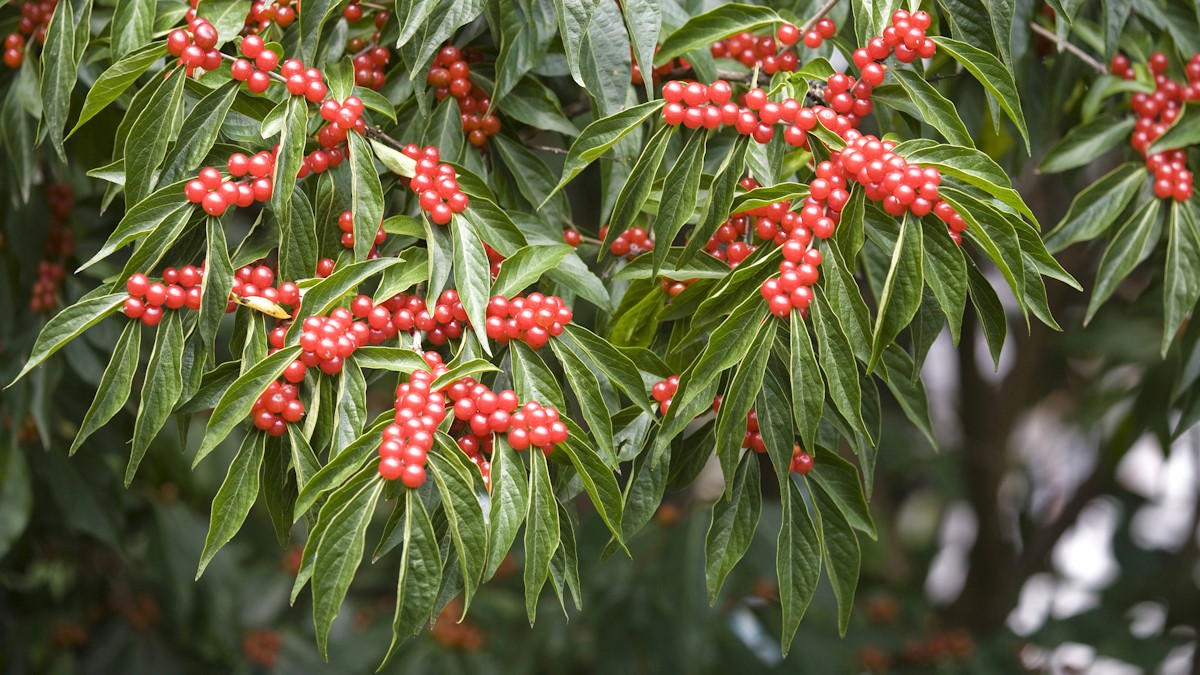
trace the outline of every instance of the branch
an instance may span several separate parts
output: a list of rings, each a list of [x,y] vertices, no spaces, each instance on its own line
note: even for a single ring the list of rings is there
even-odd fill
[[[825,5],[818,9],[817,13],[807,20],[805,24],[798,30],[801,37],[806,33],[822,18],[835,7],[839,0],[828,0]]]
[[[1107,67],[1085,52],[1081,49],[1065,39],[1060,39],[1057,34],[1034,22],[1030,22],[1030,27],[1033,32],[1043,37],[1052,41],[1059,47],[1060,51],[1065,50],[1073,54],[1100,74],[1106,74],[1109,72]]]
[[[389,136],[385,133],[377,126],[366,126],[363,135],[369,139],[377,140],[399,151],[403,151],[405,144]]]

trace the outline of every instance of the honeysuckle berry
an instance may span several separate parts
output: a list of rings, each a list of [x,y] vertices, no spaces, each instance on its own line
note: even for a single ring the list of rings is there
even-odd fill
[[[569,436],[568,428],[559,418],[558,411],[552,407],[544,407],[535,401],[528,401],[518,410],[510,415],[511,427],[507,435],[508,442],[514,450],[522,451],[532,447],[539,448],[545,455],[550,455],[554,445],[565,442]]]
[[[430,220],[439,225],[447,225],[455,213],[462,213],[469,205],[469,198],[461,190],[457,181],[457,173],[451,165],[439,163],[440,153],[436,147],[430,146],[423,148],[411,144],[404,147],[402,153],[417,161],[415,174],[409,182],[410,189],[417,195],[421,209],[429,214]]]
[[[299,422],[305,413],[303,402],[299,400],[297,387],[293,384],[273,381],[256,400],[252,407],[251,415],[254,426],[274,437],[279,437],[286,433],[288,424]]]
[[[790,472],[802,475],[808,474],[812,469],[815,463],[814,458],[797,444],[793,449],[793,454],[790,467]]]
[[[615,238],[610,248],[610,252],[615,256],[631,259],[654,248],[654,242],[650,237],[648,232],[643,227],[635,227],[624,231]],[[599,234],[602,239],[607,236],[608,226],[604,225],[601,229]]]
[[[558,337],[572,318],[572,312],[558,296],[548,296],[535,292],[526,297],[519,296],[509,299],[500,295],[492,297],[488,304],[485,332],[488,337],[503,344],[515,339],[524,342],[535,350],[540,349],[552,337]]]

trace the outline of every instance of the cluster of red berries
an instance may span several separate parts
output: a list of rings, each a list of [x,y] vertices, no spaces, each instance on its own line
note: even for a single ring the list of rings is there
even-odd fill
[[[340,239],[342,246],[348,249],[353,249],[355,244],[354,233],[354,217],[352,211],[346,211],[339,215],[338,224],[339,229],[343,232]],[[377,258],[378,254],[375,247],[382,244],[386,239],[386,233],[383,228],[381,223],[374,237],[370,258]]]
[[[747,219],[743,214],[732,214],[717,230],[709,239],[705,246],[706,252],[713,257],[729,264],[731,268],[735,268],[757,248],[741,240],[746,233]]]
[[[255,33],[260,33],[268,28],[273,22],[281,28],[286,28],[294,22],[296,17],[296,12],[292,5],[292,0],[254,0],[245,20],[243,32],[248,34]]]
[[[260,298],[279,305],[298,306],[300,301],[299,287],[294,282],[284,281],[275,287],[275,273],[269,266],[259,264],[254,266],[244,266],[236,270],[232,283],[231,298],[226,307],[227,314],[236,310],[237,304],[232,300],[232,296],[243,298]]]
[[[673,397],[678,389],[679,379],[678,375],[671,375],[668,379],[656,382],[651,389],[652,398],[658,402],[661,414],[666,415]]]
[[[41,43],[45,42],[46,29],[57,5],[58,0],[27,0],[21,3],[21,17],[18,21],[16,31],[5,36],[3,60],[6,66],[14,69],[20,67],[24,59],[23,49],[27,40],[31,37]]]
[[[251,413],[254,426],[274,437],[279,437],[286,433],[287,424],[299,422],[305,412],[305,407],[298,397],[297,385],[272,381],[264,392],[258,397],[253,405]]]
[[[328,123],[318,131],[317,140],[323,148],[335,148],[346,140],[348,133],[353,130],[361,134],[365,129],[365,121],[362,117],[364,106],[361,100],[355,96],[350,96],[339,104],[336,100],[330,99],[323,102],[320,109],[321,116]]]
[[[546,455],[551,454],[554,445],[565,442],[569,436],[568,428],[560,419],[557,409],[549,406],[544,407],[535,401],[527,401],[520,409],[509,416],[511,427],[506,438],[513,450],[522,451],[532,446],[538,448]]]
[[[488,337],[502,344],[512,340],[519,340],[536,350],[545,345],[551,336],[557,337],[562,334],[564,327],[572,320],[572,312],[561,298],[535,292],[526,297],[519,296],[509,299],[499,295],[492,297],[488,304],[485,331]]]
[[[301,369],[295,365],[299,362],[304,368],[319,367],[321,371],[329,375],[337,374],[342,370],[344,359],[348,358],[360,347],[369,343],[370,332],[367,324],[354,321],[350,310],[340,307],[333,310],[329,316],[310,316],[304,320],[299,344],[303,350],[299,358],[289,365],[284,374],[288,382],[297,382],[304,378]]]
[[[163,269],[162,282],[151,282],[144,273],[135,273],[127,280],[126,289],[130,296],[124,301],[123,312],[129,319],[140,319],[146,326],[155,326],[162,320],[165,308],[175,310],[185,307],[194,311],[200,309],[201,295],[200,283],[203,277],[203,266],[198,268],[189,265],[179,270],[172,268]]]
[[[460,448],[470,461],[479,468],[486,488],[490,491],[490,470],[491,466],[490,459],[494,446],[494,437],[490,432],[485,436],[476,436],[468,431],[464,433],[461,428],[462,423],[457,422],[451,427],[451,432],[457,434],[456,445]]]
[[[918,58],[925,59],[932,58],[936,51],[936,45],[925,33],[932,23],[932,17],[925,11],[918,11],[911,13],[899,8],[890,16],[891,24],[884,29],[881,36],[873,37],[864,48],[854,51],[853,58],[855,64],[866,73],[866,69],[871,62],[883,61],[894,52],[896,59],[903,63],[911,63]]]
[[[480,469],[486,485],[490,486],[490,463],[488,459],[493,447],[493,434],[508,433],[511,427],[511,415],[516,412],[520,404],[515,392],[511,390],[494,392],[472,378],[467,377],[454,382],[447,391],[456,421],[452,431],[462,433],[456,444]]]
[[[207,167],[200,170],[197,177],[186,184],[184,190],[185,197],[191,202],[200,204],[208,215],[221,216],[229,206],[247,207],[256,202],[265,202],[270,199],[273,189],[271,175],[274,170],[276,157],[275,149],[268,151],[264,150],[249,157],[241,153],[232,154],[226,163],[231,179],[227,181],[216,167]]]
[[[461,303],[458,293],[452,289],[446,289],[439,297],[431,314],[425,299],[416,295],[398,294],[382,305],[384,312],[389,312],[389,319],[396,332],[420,331],[425,333],[425,338],[431,343],[438,346],[445,344],[448,339],[461,339],[464,329],[469,323],[465,309]],[[373,328],[383,322],[383,313],[376,308],[375,313],[368,317]]]
[[[812,455],[805,451],[797,444],[793,448],[793,454],[790,467],[790,472],[802,475],[807,475],[812,469],[815,463]]]
[[[652,69],[652,82],[656,83],[660,81],[661,77],[668,75],[677,67],[681,69],[691,69],[691,64],[683,58],[677,58],[669,61],[661,66],[656,67]],[[635,61],[632,66],[632,74],[631,78],[634,85],[644,85],[644,75],[639,65]],[[656,45],[654,51],[656,55],[661,50],[661,45]],[[633,52],[633,46],[630,47],[631,58],[635,56]]]
[[[630,260],[645,252],[651,251],[654,247],[654,242],[650,237],[648,232],[643,227],[634,227],[624,231],[617,236],[610,247],[610,252],[617,257],[624,257]],[[608,225],[604,225],[601,229],[599,235],[602,240],[607,236]]]
[[[298,178],[303,178],[311,173],[316,174],[322,173],[341,164],[345,157],[345,152],[341,147],[320,148],[304,156],[301,168],[298,174]]]
[[[798,67],[798,55],[791,49],[800,39],[799,29],[794,24],[782,23],[776,32],[776,36],[756,36],[748,32],[740,33],[724,40],[715,42],[709,49],[714,58],[727,58],[739,61],[746,68],[760,67],[768,76],[780,71],[793,73]],[[822,29],[828,31],[830,37],[836,33],[836,27],[832,21],[828,21],[828,25],[821,23]],[[810,30],[821,38],[821,32]],[[818,39],[817,46],[821,45]]]
[[[30,300],[30,309],[36,313],[53,311],[58,305],[57,292],[65,275],[64,262],[74,254],[75,243],[72,231],[64,224],[74,207],[74,195],[72,187],[66,184],[47,184],[44,193],[51,217],[42,261],[38,264],[38,278],[32,286]]]
[[[748,448],[760,454],[766,452],[766,448],[760,431],[757,413],[755,409],[751,409],[747,415],[747,425],[741,446],[743,448]],[[722,395],[716,395],[713,400],[712,409],[714,413],[718,412],[722,401]]]
[[[231,74],[234,79],[240,82],[245,82],[249,91],[256,94],[264,93],[270,85],[270,74],[279,64],[279,55],[275,52],[266,48],[263,39],[256,35],[250,35],[243,40],[239,48],[245,58],[236,59],[231,66]]]
[[[808,315],[806,311],[813,298],[812,286],[817,282],[819,275],[818,268],[822,259],[820,251],[814,248],[806,249],[802,246],[792,246],[797,241],[790,238],[783,248],[785,260],[780,263],[780,277],[767,279],[759,289],[763,298],[768,301],[771,313],[781,318],[787,317],[794,308],[800,310],[803,316]]]
[[[216,48],[218,41],[218,33],[214,26],[202,17],[194,17],[189,20],[187,29],[174,29],[167,35],[167,52],[178,59],[187,69],[187,75],[191,75],[193,70],[198,68],[207,71],[212,71],[218,68],[222,59],[220,52]]]
[[[849,197],[847,180],[863,185],[866,198],[881,203],[884,210],[892,216],[903,216],[907,211],[918,217],[932,213],[946,224],[949,234],[956,243],[961,245],[961,233],[967,226],[963,218],[947,203],[941,200],[938,190],[941,182],[940,172],[935,168],[911,164],[894,152],[894,142],[851,131],[846,134],[847,145],[840,151],[831,153],[829,161],[818,165],[815,179],[810,186],[810,196],[805,202],[805,208],[812,205],[839,213]],[[825,238],[823,231],[811,224],[816,222],[807,211],[801,210],[802,223],[813,228],[814,236]]]
[[[430,219],[437,225],[448,225],[454,213],[460,213],[466,209],[469,204],[469,197],[459,189],[456,172],[451,165],[439,163],[440,153],[434,145],[421,148],[412,143],[403,148],[403,153],[410,158],[416,160],[415,174],[409,182],[409,187],[418,197],[421,209],[429,214]]]
[[[1193,175],[1187,168],[1185,151],[1180,149],[1147,155],[1148,148],[1156,140],[1178,119],[1185,103],[1200,101],[1200,53],[1193,55],[1185,69],[1189,83],[1183,84],[1166,77],[1168,59],[1162,52],[1155,52],[1150,56],[1148,64],[1155,80],[1156,90],[1152,95],[1138,92],[1131,97],[1131,107],[1137,117],[1130,145],[1145,158],[1147,168],[1154,173],[1153,189],[1159,199],[1171,198],[1184,202],[1191,197],[1193,190]],[[1125,79],[1134,79],[1135,75],[1126,56],[1119,54],[1113,58],[1112,72]]]
[[[458,103],[463,131],[467,134],[469,143],[479,148],[485,148],[488,144],[488,139],[498,133],[501,127],[500,120],[493,114],[488,113],[491,103],[489,95],[471,82],[468,59],[478,60],[478,54],[461,51],[452,45],[447,45],[441,49],[427,76],[427,83],[435,89],[435,96],[438,102],[452,95]]]
[[[386,66],[390,63],[391,53],[387,48],[376,45],[354,56],[352,60],[354,71],[355,85],[378,91],[386,84]],[[381,12],[376,16],[386,16],[387,12]]]
[[[409,382],[397,386],[394,406],[395,412],[394,422],[384,429],[382,442],[378,451],[381,458],[379,473],[385,479],[391,481],[400,479],[405,486],[411,489],[419,488],[426,480],[425,466],[428,452],[432,449],[437,428],[446,415],[446,398],[443,393],[430,391],[430,384],[445,368],[436,352],[426,352],[424,358],[434,372],[419,370],[412,372]]]

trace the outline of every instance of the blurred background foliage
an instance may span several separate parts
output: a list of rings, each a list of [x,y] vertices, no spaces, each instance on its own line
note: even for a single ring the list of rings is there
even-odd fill
[[[719,471],[668,497],[651,525],[631,542],[632,560],[617,555],[601,561],[608,533],[582,502],[578,544],[584,608],[559,610],[554,594],[544,594],[535,627],[525,622],[519,558],[511,557],[494,582],[481,588],[468,617],[458,624],[454,603],[424,637],[406,644],[386,672],[683,672],[1195,673],[1200,607],[1200,434],[1179,431],[1169,399],[1181,375],[1199,366],[1200,322],[1191,322],[1166,358],[1160,358],[1162,250],[1126,280],[1089,326],[1082,325],[1088,295],[1054,284],[1049,301],[1062,333],[1034,323],[1029,334],[1013,312],[1005,352],[995,373],[979,327],[968,324],[959,347],[940,337],[924,367],[940,452],[935,454],[887,397],[872,508],[880,539],[863,541],[863,575],[848,636],[837,638],[834,596],[824,580],[786,661],[779,656],[773,537],[779,517],[778,500],[767,498],[755,545],[731,576],[714,608],[705,601],[703,543],[709,505],[719,492]],[[199,583],[192,579],[207,527],[209,503],[230,455],[190,472],[177,438],[163,434],[143,465],[142,476],[126,491],[120,481],[133,423],[128,411],[99,433],[90,450],[68,460],[67,447],[95,389],[118,328],[102,323],[31,378],[2,393],[3,439],[0,443],[0,669],[8,673],[372,672],[389,639],[395,573],[364,565],[333,628],[328,666],[315,651],[307,592],[291,607],[286,600],[299,559],[299,535],[282,550],[261,508]],[[1027,158],[1011,126],[994,126],[981,88],[967,77],[941,83],[981,147],[1002,164],[1046,227],[1061,218],[1074,195],[1129,154],[1124,146],[1075,171],[1044,178],[1034,171],[1040,155],[1078,121],[1092,69],[1024,28],[1034,18],[1052,26],[1037,2],[1018,0],[1013,41],[1015,68],[1035,151]],[[6,194],[0,256],[0,380],[10,382],[42,320],[28,305],[53,218],[41,187],[27,207]],[[78,167],[43,163],[34,184],[73,186],[76,207],[65,223],[85,244],[112,229],[112,215],[98,216],[101,191],[79,168],[89,166],[88,134],[70,141]],[[1131,43],[1172,50],[1172,33],[1143,11],[1155,0],[1138,0],[1125,30]],[[1104,243],[1074,245],[1063,254],[1063,265],[1081,281],[1093,280]],[[1076,30],[1096,30],[1110,1],[1081,7]],[[578,206],[597,202],[596,180],[580,180],[571,196]],[[1126,102],[1116,96],[1108,103],[1116,114],[1128,114]],[[815,4],[800,1],[794,11],[802,17]],[[908,119],[913,137],[921,135],[920,123]],[[6,163],[4,186],[15,184]]]

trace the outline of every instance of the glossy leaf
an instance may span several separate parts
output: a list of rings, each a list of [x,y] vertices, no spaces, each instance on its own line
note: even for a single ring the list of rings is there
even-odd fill
[[[652,252],[655,277],[666,257],[670,244],[695,211],[708,136],[706,131],[696,130],[688,139],[676,162],[665,178],[665,184],[671,188],[665,191],[652,227],[653,238],[657,243]]]
[[[488,259],[483,244],[470,225],[464,219],[455,218],[451,221],[455,283],[459,298],[466,312],[471,324],[481,330],[486,322],[487,306],[492,294]],[[489,342],[485,337],[480,341],[486,354],[491,354]]]
[[[497,436],[493,442],[490,479],[491,490],[489,503],[488,524],[489,551],[483,577],[485,581],[493,577],[508,554],[528,510],[529,496],[528,480],[523,462],[503,437]]]
[[[342,510],[333,515],[320,538],[313,568],[313,614],[318,648],[323,658],[327,658],[327,644],[329,631],[333,620],[337,616],[351,581],[363,557],[366,530],[379,497],[383,490],[383,480],[376,477],[351,499]]]
[[[1147,175],[1146,169],[1140,164],[1128,163],[1119,166],[1086,188],[1073,199],[1066,215],[1060,222],[1045,238],[1046,247],[1051,252],[1058,252],[1077,242],[1093,239],[1105,233],[1117,220],[1145,183]]]
[[[89,328],[119,310],[128,296],[127,292],[105,295],[98,295],[84,298],[75,304],[64,309],[47,322],[37,337],[29,357],[22,369],[13,382],[22,378],[31,370]]]
[[[386,665],[401,643],[416,633],[425,625],[436,601],[438,585],[442,572],[442,562],[435,531],[425,506],[415,490],[405,490],[403,498],[405,502],[404,519],[403,550],[397,587],[397,599],[392,628],[392,641],[387,654],[381,666]]]
[[[72,135],[84,124],[116,100],[152,65],[167,54],[165,41],[157,41],[130,52],[117,60],[99,76],[89,90],[75,126],[68,136]]]
[[[579,356],[568,348],[560,345],[558,340],[550,342],[553,350],[561,365],[581,408],[582,415],[607,465],[616,466],[617,460],[613,440],[612,420],[596,377]]]
[[[861,564],[861,551],[858,540],[845,517],[825,491],[819,486],[810,481],[808,485],[816,509],[821,537],[821,548],[826,570],[837,600],[840,634],[845,634],[853,607],[853,601]]]
[[[821,567],[821,548],[819,536],[804,501],[797,488],[795,482],[789,479],[782,501],[782,521],[777,543],[776,565],[779,594],[783,615],[782,649],[785,656],[816,589]]]
[[[154,345],[147,367],[133,433],[131,455],[125,474],[125,486],[129,486],[143,457],[151,442],[165,424],[181,394],[183,386],[181,367],[184,345],[184,335],[179,312],[170,312],[158,327]]]
[[[662,108],[663,104],[662,100],[654,100],[632,107],[607,117],[596,120],[585,128],[571,146],[565,159],[562,177],[550,196],[556,193],[579,174],[586,167],[605,153],[622,138]]]
[[[867,369],[868,374],[877,366],[884,350],[913,318],[920,304],[922,292],[924,247],[922,231],[918,221],[913,217],[907,217],[901,222],[899,234],[880,296],[878,309],[873,331],[873,343],[871,359]]]
[[[1110,150],[1118,144],[1127,140],[1134,125],[1134,120],[1131,116],[1120,120],[1107,115],[1073,128],[1049,150],[1038,165],[1039,173],[1056,173],[1087,165]]]
[[[1168,223],[1168,241],[1164,285],[1164,330],[1161,351],[1164,358],[1188,312],[1193,311],[1200,296],[1200,230],[1197,223],[1194,202],[1173,202]]]
[[[531,463],[524,544],[525,548],[524,578],[526,612],[532,626],[536,616],[537,600],[548,576],[551,559],[559,546],[559,532],[558,511],[551,484],[545,455],[536,449],[530,452]]]
[[[259,478],[268,436],[264,433],[256,431],[247,435],[230,465],[225,478],[214,499],[211,510],[209,528],[196,576],[198,580],[215,555],[241,528],[251,508],[257,499],[260,487]]]
[[[816,432],[822,416],[825,397],[825,388],[807,326],[798,311],[790,314],[791,331],[790,336],[790,362],[791,390],[794,424],[802,440],[804,448],[811,452],[816,446]]]
[[[1089,323],[1099,308],[1110,296],[1135,267],[1151,253],[1156,240],[1152,235],[1157,231],[1161,200],[1151,199],[1136,211],[1121,227],[1114,236],[1100,261],[1093,292],[1089,301],[1084,323]]]
[[[943,96],[928,82],[913,71],[903,68],[894,68],[890,71],[895,77],[897,83],[902,87],[921,114],[924,121],[937,130],[950,144],[974,148],[974,143],[958,113],[954,104]]]
[[[705,13],[694,16],[664,39],[661,48],[655,55],[655,65],[662,65],[677,57],[695,49],[707,49],[712,43],[734,34],[746,31],[751,31],[777,23],[780,19],[773,9],[765,7],[736,3],[725,3]]]
[[[1029,135],[1012,73],[994,56],[968,43],[940,36],[933,36],[933,41],[937,44],[939,51],[947,53],[971,73],[999,103],[1024,139],[1027,151],[1031,149]]]
[[[729,573],[750,547],[761,513],[762,499],[756,452],[745,452],[738,466],[731,498],[714,503],[712,518],[705,543],[706,562],[705,567],[706,584],[710,605],[715,605],[720,589]]]
[[[482,509],[473,491],[471,479],[455,464],[432,451],[428,456],[427,470],[435,481],[442,497],[443,510],[449,523],[451,536],[459,562],[459,566],[464,584],[464,617],[486,565],[488,537]]]
[[[95,396],[84,417],[77,435],[71,446],[69,453],[73,455],[90,435],[110,421],[124,406],[131,392],[133,380],[139,361],[141,321],[129,321],[116,344],[110,361],[97,388]]]

